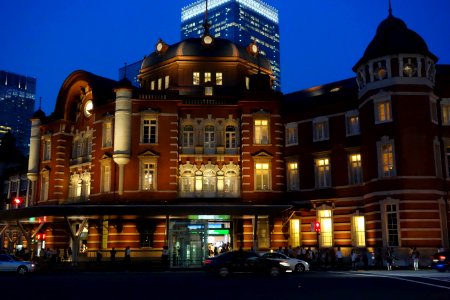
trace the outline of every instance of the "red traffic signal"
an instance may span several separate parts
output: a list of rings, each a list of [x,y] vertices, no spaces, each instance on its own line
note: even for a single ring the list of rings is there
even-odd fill
[[[22,199],[18,197],[17,197],[13,199],[13,204],[17,205],[17,206],[21,204],[22,203]]]
[[[320,222],[316,221],[315,223],[314,221],[314,228],[315,232],[320,232],[321,228],[320,227]]]

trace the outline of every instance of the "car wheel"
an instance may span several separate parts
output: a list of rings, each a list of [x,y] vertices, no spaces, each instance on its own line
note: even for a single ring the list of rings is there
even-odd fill
[[[227,267],[223,267],[219,269],[218,275],[223,278],[228,277],[230,274],[230,272],[228,268]]]
[[[279,268],[277,267],[272,267],[270,270],[270,276],[273,277],[279,277],[281,274],[281,272]]]
[[[28,269],[24,266],[19,266],[17,270],[17,272],[18,274],[23,275],[27,273],[28,271]]]
[[[305,272],[305,266],[302,264],[300,263],[295,266],[295,271],[300,273],[301,272]]]

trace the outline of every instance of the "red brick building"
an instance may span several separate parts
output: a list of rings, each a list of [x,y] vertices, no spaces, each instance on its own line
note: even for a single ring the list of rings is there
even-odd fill
[[[354,67],[356,77],[285,95],[272,91],[269,62],[258,56],[257,45],[250,42],[247,50],[223,39],[213,39],[206,35],[201,39],[188,39],[172,45],[159,41],[143,62],[140,74],[141,89],[133,88],[126,79],[118,82],[83,71],[75,71],[66,79],[59,93],[54,113],[47,117],[39,110],[33,118],[28,177],[30,182],[22,207],[1,211],[3,247],[20,245],[40,250],[44,243],[35,236],[45,233],[45,246],[55,249],[72,247],[75,252],[131,248],[134,256],[159,256],[164,245],[169,245],[172,266],[198,266],[214,246],[263,250],[300,246],[325,249],[342,248],[345,255],[355,248],[371,252],[387,247],[394,247],[401,264],[407,264],[410,247],[418,247],[425,265],[429,254],[449,245],[448,152],[450,145],[450,67],[437,65],[437,57],[430,51],[422,38],[390,13],[377,29],[376,35]],[[320,236],[311,229],[311,224],[317,220],[321,225]]]

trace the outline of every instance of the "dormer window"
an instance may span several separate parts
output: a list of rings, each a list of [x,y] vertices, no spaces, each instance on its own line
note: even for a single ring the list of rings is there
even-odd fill
[[[193,72],[193,85],[200,85],[200,72]]]
[[[204,83],[212,82],[211,77],[211,73],[209,72],[205,72],[204,75]]]
[[[220,72],[216,72],[216,85],[220,86],[223,85],[223,74]]]
[[[376,62],[373,66],[374,70],[374,76],[375,80],[381,80],[385,79],[388,75],[388,71],[386,65],[386,61],[378,61],[380,62]]]
[[[404,58],[403,63],[403,75],[407,77],[411,77],[416,75],[417,71],[416,63],[416,59],[410,58]]]

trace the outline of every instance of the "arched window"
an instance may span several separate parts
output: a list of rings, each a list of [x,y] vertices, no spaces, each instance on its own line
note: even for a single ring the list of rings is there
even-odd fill
[[[204,147],[207,148],[214,148],[215,146],[215,129],[213,125],[207,125],[206,127],[205,125],[204,138]]]
[[[185,147],[193,147],[194,145],[194,129],[192,125],[185,125],[183,128],[182,146]]]

